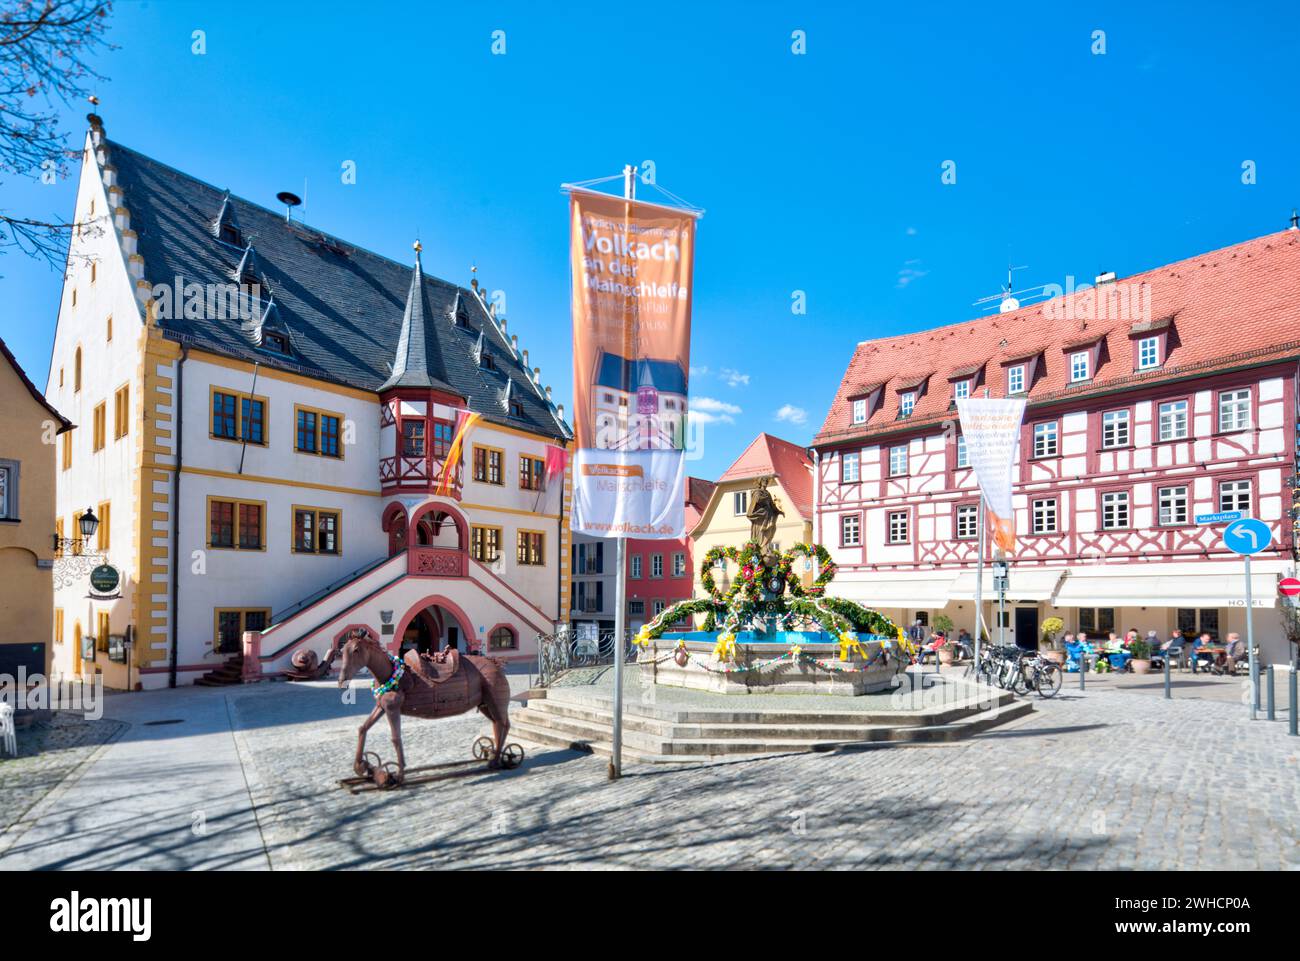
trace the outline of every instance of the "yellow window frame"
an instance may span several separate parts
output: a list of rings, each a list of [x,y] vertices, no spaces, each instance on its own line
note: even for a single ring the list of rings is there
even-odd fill
[[[242,498],[235,498],[217,495],[208,495],[206,499],[203,526],[205,533],[204,543],[210,550],[232,550],[250,552],[267,551],[267,502]],[[232,545],[212,545],[211,510],[212,502],[228,503],[233,505],[232,516]],[[259,536],[260,546],[256,548],[244,547],[239,546],[239,510],[241,506],[256,506],[260,508],[259,520],[260,524]]]

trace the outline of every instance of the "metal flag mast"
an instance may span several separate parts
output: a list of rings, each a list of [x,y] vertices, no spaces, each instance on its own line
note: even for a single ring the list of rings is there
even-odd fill
[[[621,776],[623,680],[627,610],[626,595],[627,584],[626,555],[626,537],[622,532],[616,536],[615,627],[614,682],[611,751],[611,757],[608,769],[608,778],[613,781]],[[635,200],[635,167],[626,164],[623,171],[624,183],[624,198],[629,201]],[[633,328],[631,340],[632,354],[631,360],[635,362],[636,333]],[[625,206],[630,219],[631,207],[630,203]]]

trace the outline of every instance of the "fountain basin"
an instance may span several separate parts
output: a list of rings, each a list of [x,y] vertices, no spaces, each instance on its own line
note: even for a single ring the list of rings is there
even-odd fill
[[[907,666],[894,639],[859,634],[860,650],[850,649],[845,660],[840,660],[841,647],[837,638],[823,631],[736,632],[734,656],[726,661],[718,661],[714,653],[722,632],[685,631],[667,632],[651,642],[638,659],[644,682],[723,694],[776,693],[854,696],[882,691],[890,687],[894,677]],[[685,665],[679,665],[673,654],[682,646],[687,654]],[[789,656],[792,644],[800,648],[799,658]]]

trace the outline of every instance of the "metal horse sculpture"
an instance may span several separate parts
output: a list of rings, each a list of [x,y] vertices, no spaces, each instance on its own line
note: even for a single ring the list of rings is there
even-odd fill
[[[363,666],[371,671],[376,706],[360,728],[353,769],[359,777],[378,779],[384,772],[377,772],[364,757],[367,732],[382,715],[387,717],[397,760],[396,782],[402,783],[405,767],[400,720],[402,715],[426,718],[450,717],[477,708],[493,724],[494,748],[489,761],[493,767],[499,766],[509,727],[508,708],[510,689],[503,662],[496,658],[455,654],[441,659],[408,651],[403,661],[390,654],[365,632],[355,631],[345,638],[340,651],[342,660],[338,684],[344,689]]]

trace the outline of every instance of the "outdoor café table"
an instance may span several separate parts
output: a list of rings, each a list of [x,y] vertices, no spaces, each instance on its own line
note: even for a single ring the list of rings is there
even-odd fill
[[[1196,649],[1193,653],[1195,658],[1204,658],[1207,666],[1224,663],[1223,658],[1225,658],[1227,649],[1223,646],[1213,645],[1208,645]]]

